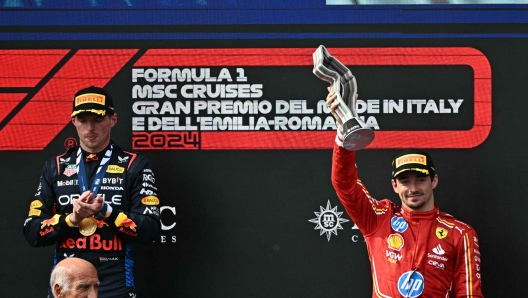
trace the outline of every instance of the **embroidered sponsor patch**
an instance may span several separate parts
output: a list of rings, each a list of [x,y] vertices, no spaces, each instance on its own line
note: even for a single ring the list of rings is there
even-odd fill
[[[391,218],[391,226],[394,231],[402,233],[408,228],[408,224],[405,220],[404,218],[395,216]]]
[[[112,173],[122,173],[124,172],[124,168],[116,165],[109,165],[107,171],[105,172]]]
[[[404,297],[414,298],[419,296],[423,293],[424,287],[424,278],[419,272],[415,271],[408,271],[401,275],[398,281],[398,290],[400,294]]]
[[[443,238],[447,237],[448,231],[446,229],[439,227],[437,227],[435,233],[439,240],[440,239],[445,239]]]

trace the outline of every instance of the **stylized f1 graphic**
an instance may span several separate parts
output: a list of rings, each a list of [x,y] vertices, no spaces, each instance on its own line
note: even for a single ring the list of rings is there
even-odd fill
[[[133,67],[231,67],[277,67],[306,66],[309,73],[313,65],[312,56],[313,48],[235,48],[231,49],[149,49],[140,56],[138,49],[64,50],[0,50],[0,150],[43,150],[70,121],[71,97],[79,89],[90,85],[105,86],[135,56],[138,60],[134,62]],[[332,54],[348,66],[470,66],[473,72],[473,127],[465,130],[429,130],[425,131],[385,130],[376,131],[375,140],[366,148],[399,148],[403,145],[418,148],[472,148],[482,143],[488,136],[492,126],[491,68],[487,58],[479,51],[473,48],[446,47],[442,48],[329,48]],[[199,148],[205,150],[281,149],[331,149],[335,131],[197,131],[191,133],[200,135]],[[136,137],[148,138],[149,132],[142,132],[142,135],[132,136],[134,144]]]
[[[72,95],[80,89],[90,85],[105,86],[116,74],[138,51],[137,49],[105,49],[97,50],[0,50],[0,150],[43,150],[70,121]]]

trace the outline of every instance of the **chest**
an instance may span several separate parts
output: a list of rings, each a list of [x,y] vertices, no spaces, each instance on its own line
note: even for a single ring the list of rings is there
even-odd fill
[[[99,169],[98,164],[92,163],[85,164],[84,175],[81,174],[79,166],[74,163],[69,164],[65,163],[60,165],[59,174],[54,184],[54,190],[59,212],[71,212],[72,208],[72,200],[79,198],[83,189],[89,189],[93,192],[96,191],[97,195],[102,197],[105,202],[119,209],[126,209],[127,205],[127,184],[128,184],[125,165],[111,160],[106,168]]]
[[[413,270],[416,268],[434,273],[437,272],[453,271],[455,265],[457,253],[457,233],[455,225],[448,222],[443,222],[437,218],[416,220],[407,220],[400,216],[393,216],[387,220],[373,236],[371,240],[373,246],[371,250],[375,250],[378,258],[389,266],[393,266],[407,270]]]

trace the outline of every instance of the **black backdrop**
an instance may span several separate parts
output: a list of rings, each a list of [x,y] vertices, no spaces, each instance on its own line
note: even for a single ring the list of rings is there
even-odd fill
[[[362,237],[351,221],[341,223],[344,228],[328,239],[310,221],[329,202],[343,212],[330,183],[331,150],[253,150],[141,151],[153,162],[162,206],[175,207],[176,215],[169,211],[163,212],[162,220],[167,226],[175,222],[175,228],[161,232],[166,242],[150,246],[141,246],[137,256],[136,279],[140,297],[370,297],[371,280],[366,250]],[[443,210],[472,225],[479,234],[481,244],[483,289],[486,297],[520,297],[524,295],[523,280],[528,245],[525,233],[527,225],[525,194],[528,190],[524,181],[528,165],[524,152],[528,142],[525,136],[528,86],[527,40],[519,38],[472,39],[350,39],[180,41],[99,41],[96,45],[78,41],[0,41],[0,49],[38,48],[146,48],[158,48],[252,47],[315,48],[321,44],[331,47],[474,47],[488,58],[492,71],[492,127],[488,138],[477,147],[468,149],[430,149],[439,177],[439,186],[435,192],[436,201]],[[0,180],[4,204],[0,221],[2,243],[0,252],[3,268],[0,280],[1,295],[7,297],[37,297],[44,294],[52,262],[53,248],[30,248],[23,238],[22,227],[31,200],[38,185],[38,179],[44,160],[64,150],[63,140],[76,134],[74,128],[70,124],[42,151],[0,151],[1,169]],[[358,165],[361,177],[374,197],[397,199],[390,186],[389,166],[391,158],[397,150],[377,149],[358,152]],[[124,147],[131,147],[130,102],[115,101],[120,120],[111,137]],[[121,82],[130,82],[130,68],[124,68],[108,83],[107,88],[117,94],[124,93]],[[310,74],[311,81],[306,84],[319,84],[321,88],[313,97],[322,99],[327,95],[323,84]],[[511,32],[523,27],[511,25],[502,28]],[[325,30],[339,29],[328,26]],[[341,218],[351,219],[344,213]],[[440,32],[443,27],[433,27]]]

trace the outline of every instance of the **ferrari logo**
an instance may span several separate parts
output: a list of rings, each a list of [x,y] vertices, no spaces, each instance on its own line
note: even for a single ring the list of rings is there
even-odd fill
[[[447,236],[448,232],[446,229],[439,227],[437,227],[435,233],[438,238],[441,239],[445,238]]]

